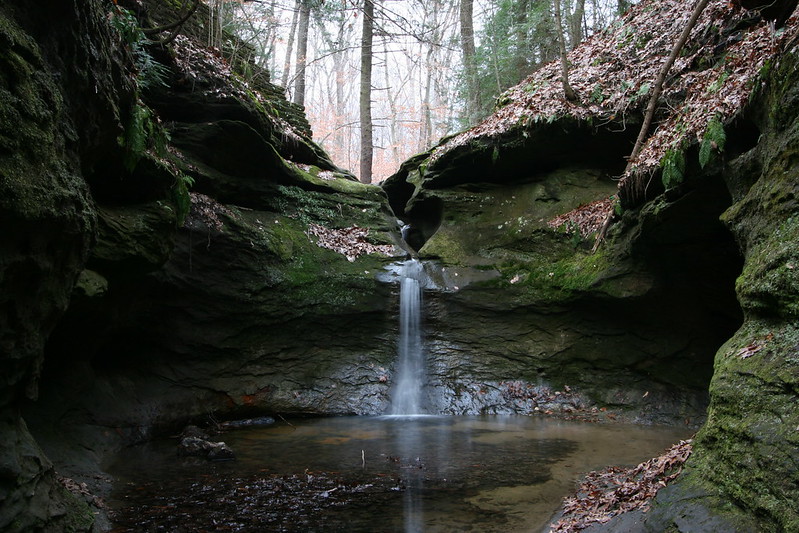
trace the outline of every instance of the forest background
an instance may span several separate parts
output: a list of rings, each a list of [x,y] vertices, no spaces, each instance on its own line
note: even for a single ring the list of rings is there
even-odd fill
[[[222,49],[222,35],[229,32],[239,37],[240,50],[233,50],[271,72],[272,82],[285,88],[289,99],[305,107],[315,138],[339,165],[353,172],[362,182],[380,182],[398,169],[404,160],[433,146],[439,139],[470,126],[490,114],[502,93],[543,65],[559,57],[561,43],[567,51],[609,25],[635,2],[625,0],[368,0],[205,0],[209,6],[208,43]]]

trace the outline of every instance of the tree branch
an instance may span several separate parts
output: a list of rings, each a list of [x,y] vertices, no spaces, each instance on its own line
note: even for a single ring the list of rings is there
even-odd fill
[[[153,35],[177,28],[178,30],[196,11],[200,4],[200,0],[195,0],[195,2],[186,14],[176,21],[170,24],[154,28],[142,29],[143,33],[147,36]]]
[[[709,2],[709,0],[699,0],[694,9],[681,35],[673,47],[669,57],[662,67],[657,78],[646,110],[645,117],[632,152],[628,159],[624,174],[628,175],[642,149],[652,122],[657,104],[661,94],[666,77],[689,37],[699,17]],[[608,213],[594,244],[592,252],[595,252],[603,241],[614,217],[614,212],[612,208]]]

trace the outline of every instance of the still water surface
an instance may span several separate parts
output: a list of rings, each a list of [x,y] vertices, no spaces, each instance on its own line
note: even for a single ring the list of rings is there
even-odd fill
[[[343,417],[281,422],[265,428],[239,429],[218,436],[212,440],[224,440],[236,453],[236,461],[212,463],[176,456],[175,440],[156,442],[125,450],[108,469],[118,478],[110,506],[116,511],[117,531],[241,531],[486,532],[541,531],[581,473],[611,465],[634,465],[658,454],[690,433],[687,429],[556,421],[520,416],[436,416],[386,417]]]

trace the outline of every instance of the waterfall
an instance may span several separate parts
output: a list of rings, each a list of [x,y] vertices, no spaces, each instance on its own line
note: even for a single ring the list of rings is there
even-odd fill
[[[422,339],[421,314],[422,289],[425,276],[424,269],[418,260],[413,259],[404,262],[400,271],[401,284],[400,289],[400,330],[396,376],[389,413],[395,415],[410,415],[421,414],[421,393],[425,378],[425,357]]]

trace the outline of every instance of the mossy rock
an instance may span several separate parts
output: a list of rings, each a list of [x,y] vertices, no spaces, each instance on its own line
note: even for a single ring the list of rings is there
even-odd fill
[[[164,264],[171,254],[177,229],[177,216],[174,208],[166,202],[157,201],[146,204],[121,206],[99,206],[98,211],[98,240],[92,251],[91,263],[99,266],[103,271],[126,276],[140,275],[155,270]]]
[[[762,531],[790,531],[799,527],[799,490],[793,480],[799,478],[799,470],[794,459],[799,443],[799,409],[795,400],[799,379],[799,328],[794,324],[751,320],[718,351],[714,376],[710,389],[712,400],[708,421],[696,438],[697,453],[692,462],[698,473],[697,477],[754,515],[766,518],[761,525]]]

